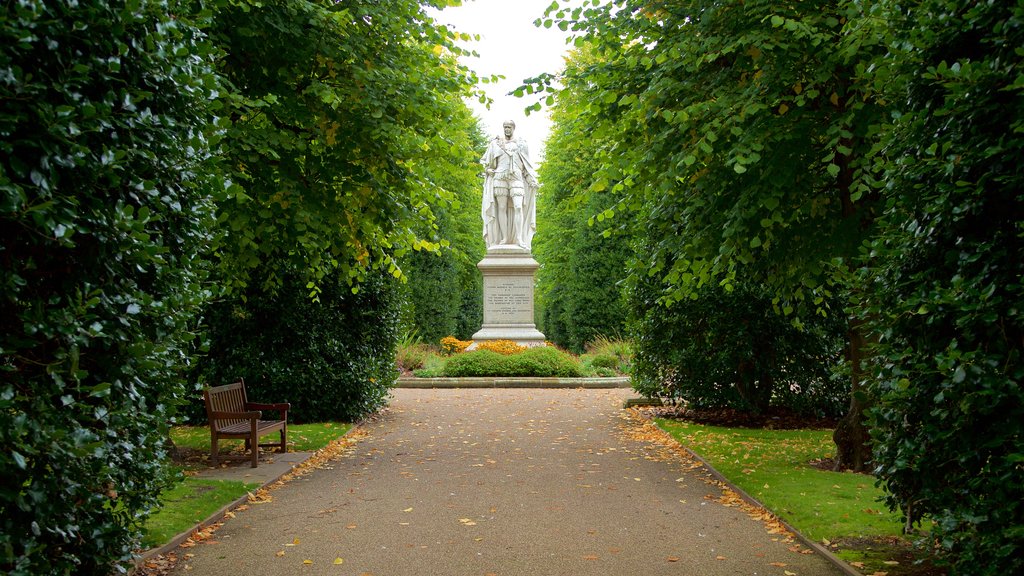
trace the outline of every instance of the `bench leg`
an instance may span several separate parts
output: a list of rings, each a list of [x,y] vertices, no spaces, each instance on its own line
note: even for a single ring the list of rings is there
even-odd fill
[[[281,428],[280,434],[281,446],[280,453],[287,453],[287,425],[286,423],[282,429]]]
[[[217,467],[219,462],[218,445],[218,439],[215,434],[211,436],[211,462],[213,467]]]
[[[255,469],[258,465],[259,448],[257,426],[257,422],[254,418],[251,422],[251,432],[250,434],[251,438],[250,443],[252,458],[251,467]]]

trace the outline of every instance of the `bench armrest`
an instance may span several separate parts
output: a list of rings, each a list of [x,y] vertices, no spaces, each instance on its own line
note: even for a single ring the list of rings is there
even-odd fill
[[[247,402],[245,405],[246,408],[252,410],[273,410],[286,411],[290,409],[290,403],[274,403],[270,404]]]
[[[259,411],[236,412],[218,411],[212,411],[209,416],[211,420],[234,419],[246,419],[251,420],[255,419],[259,420],[263,414]]]

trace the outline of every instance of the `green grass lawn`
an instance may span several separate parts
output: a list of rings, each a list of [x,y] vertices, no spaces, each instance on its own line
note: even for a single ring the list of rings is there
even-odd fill
[[[186,477],[182,481],[160,495],[161,508],[148,519],[145,525],[142,546],[148,549],[164,544],[180,533],[190,529],[199,522],[203,521],[222,507],[245,495],[250,491],[259,488],[259,484],[244,483],[240,481],[214,480]]]
[[[896,535],[901,531],[900,519],[879,501],[883,491],[874,485],[874,478],[864,474],[824,471],[808,465],[812,459],[830,457],[835,453],[830,430],[770,430],[715,427],[660,419],[656,423],[679,441],[700,455],[731,481],[814,541]]]
[[[333,422],[308,424],[288,424],[288,451],[315,451],[321,449],[333,440],[343,435],[351,428],[353,424]],[[171,432],[171,437],[177,447],[206,451],[210,451],[210,427],[205,426],[175,426]],[[244,446],[244,440],[221,440],[219,444],[221,452],[225,452],[231,448]],[[278,432],[271,433],[276,439]]]
[[[916,555],[902,533],[901,519],[879,500],[883,493],[870,475],[820,470],[810,465],[811,460],[831,457],[834,453],[831,430],[773,430],[715,427],[658,418],[656,424],[703,458],[734,484],[761,502],[771,511],[812,540],[839,544],[839,548],[830,547],[838,556],[866,574],[882,571],[891,576],[905,575],[942,574],[928,563],[915,565]]]

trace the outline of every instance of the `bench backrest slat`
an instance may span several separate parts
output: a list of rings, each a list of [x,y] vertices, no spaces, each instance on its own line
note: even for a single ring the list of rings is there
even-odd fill
[[[244,381],[240,380],[239,382],[210,388],[204,394],[206,401],[208,418],[210,422],[211,428],[218,430],[234,424],[248,422],[247,420],[237,419],[219,419],[215,421],[212,417],[212,412],[216,411],[235,412],[244,412],[247,399],[245,394]]]

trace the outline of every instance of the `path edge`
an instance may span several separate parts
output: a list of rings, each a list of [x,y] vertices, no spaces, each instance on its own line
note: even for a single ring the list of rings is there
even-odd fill
[[[736,485],[711,465],[708,461],[684,444],[673,438],[673,440],[691,456],[702,464],[715,479],[721,482],[738,495],[746,502],[769,512],[788,530],[792,533],[806,546],[824,557],[848,576],[864,576],[864,574],[854,568],[816,541],[812,540],[796,529],[789,523],[758,500]],[[652,419],[652,423],[665,433],[670,434]]]
[[[227,513],[248,501],[250,494],[248,493],[223,506],[204,520],[196,524],[191,528],[179,533],[166,543],[160,546],[143,551],[134,561],[134,567],[131,573],[135,572],[145,564],[145,562],[157,556],[165,555],[173,551],[198,532],[224,519]],[[253,491],[261,490],[279,481],[285,476],[291,473],[299,466],[317,453],[312,451],[305,458],[294,462],[292,466],[275,477],[269,479]],[[355,423],[343,434],[336,439],[339,439],[346,437],[359,427],[366,420],[364,419],[359,422]]]

